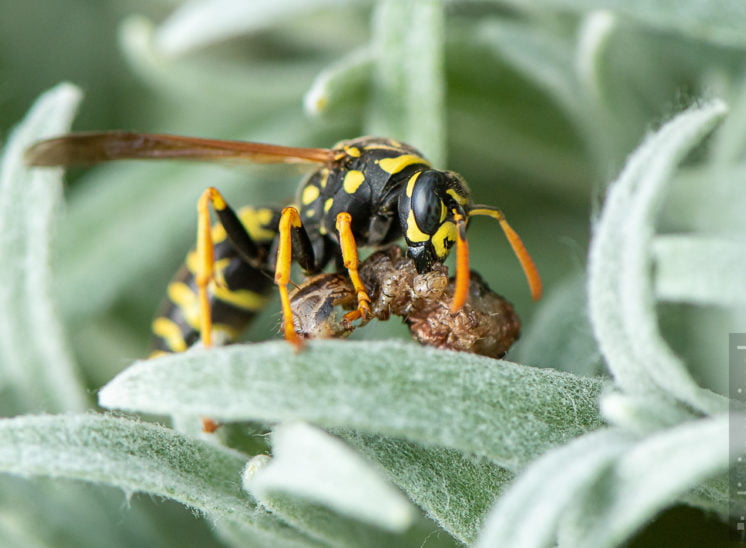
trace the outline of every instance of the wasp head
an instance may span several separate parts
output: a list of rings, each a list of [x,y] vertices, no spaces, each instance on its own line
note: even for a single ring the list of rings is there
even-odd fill
[[[409,254],[413,259],[419,274],[431,270],[434,263],[443,262],[458,239],[460,230],[464,231],[468,210],[471,204],[470,192],[464,180],[458,175],[450,171],[424,170],[413,174],[407,182],[405,191],[400,196],[398,207],[400,219]]]

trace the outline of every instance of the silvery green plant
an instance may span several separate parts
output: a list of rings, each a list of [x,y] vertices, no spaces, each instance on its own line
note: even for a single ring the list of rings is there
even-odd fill
[[[549,294],[534,308],[496,231],[476,224],[469,230],[474,266],[494,288],[515,301],[525,320],[523,339],[504,361],[431,349],[404,340],[396,325],[370,325],[347,341],[315,341],[298,354],[276,336],[276,309],[270,310],[250,337],[263,341],[144,360],[146,325],[165,285],[194,235],[196,197],[207,184],[220,187],[233,201],[260,204],[287,198],[294,184],[274,185],[276,174],[184,164],[102,166],[81,176],[63,197],[62,170],[28,170],[22,152],[31,142],[67,131],[82,97],[76,85],[62,84],[43,94],[6,140],[0,174],[0,407],[0,544],[10,546],[175,546],[183,544],[253,546],[618,546],[658,527],[655,517],[685,505],[699,510],[700,520],[721,523],[746,509],[728,486],[728,420],[743,420],[740,407],[728,398],[728,334],[744,326],[746,94],[746,12],[738,2],[682,0],[675,11],[646,1],[559,0],[470,2],[454,1],[211,0],[184,3],[158,25],[138,15],[122,21],[118,43],[131,71],[150,91],[153,130],[324,147],[338,139],[376,132],[420,147],[435,164],[463,172],[479,200],[501,205],[525,238],[544,276]],[[229,45],[246,36],[250,47],[284,47],[284,56],[239,55]],[[201,432],[201,416],[225,423],[215,435]],[[723,524],[710,532],[714,542],[728,534]]]

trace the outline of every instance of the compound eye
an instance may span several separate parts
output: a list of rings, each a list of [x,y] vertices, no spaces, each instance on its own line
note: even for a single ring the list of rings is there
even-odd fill
[[[441,218],[444,207],[442,202],[437,193],[442,184],[438,176],[438,172],[426,171],[420,175],[413,188],[411,199],[411,206],[416,223],[418,227],[423,233],[432,235],[436,232],[441,223]]]

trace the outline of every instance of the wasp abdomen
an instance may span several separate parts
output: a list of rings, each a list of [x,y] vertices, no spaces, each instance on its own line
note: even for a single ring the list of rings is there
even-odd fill
[[[210,308],[212,313],[213,335],[220,343],[234,342],[259,311],[263,309],[273,290],[273,278],[269,258],[270,250],[277,232],[279,209],[244,207],[238,211],[239,218],[256,245],[257,253],[252,265],[242,259],[228,239],[223,227],[217,222],[212,229],[215,259],[215,275],[209,289]],[[196,251],[192,249],[188,254],[184,265],[169,283],[167,294],[152,325],[154,340],[152,346],[154,354],[184,351],[199,340],[201,322],[195,273],[198,269]]]

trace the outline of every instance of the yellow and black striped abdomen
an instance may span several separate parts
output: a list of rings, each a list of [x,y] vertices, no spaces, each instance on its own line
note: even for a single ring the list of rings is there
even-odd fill
[[[212,238],[215,245],[215,281],[210,285],[209,292],[214,338],[223,344],[235,341],[257,313],[264,307],[273,289],[273,275],[268,263],[269,253],[276,235],[280,213],[280,209],[245,207],[236,212],[256,245],[258,253],[253,267],[241,258],[227,238],[225,231],[219,223],[212,227]],[[168,285],[167,295],[152,325],[154,340],[152,345],[153,355],[170,352],[183,352],[200,339],[200,316],[195,279],[197,264],[196,250],[192,249],[188,254],[185,263]]]

